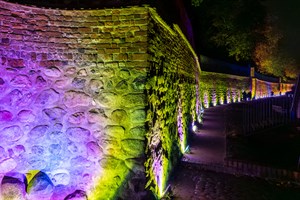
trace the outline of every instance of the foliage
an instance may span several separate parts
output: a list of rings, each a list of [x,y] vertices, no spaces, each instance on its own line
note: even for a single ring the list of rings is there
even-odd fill
[[[166,37],[166,28],[155,25],[150,22],[149,35],[149,56],[148,60],[150,65],[146,86],[146,91],[148,100],[147,121],[148,126],[147,141],[149,147],[146,151],[146,162],[145,167],[148,180],[146,187],[152,191],[160,199],[165,191],[169,175],[182,154],[182,150],[186,142],[188,131],[188,127],[192,117],[196,118],[195,114],[196,102],[196,81],[193,75],[190,77],[185,75],[178,71],[178,66],[189,61],[181,60],[178,56],[168,44],[174,39]],[[178,122],[179,110],[181,110],[181,121],[180,125],[182,133],[180,136],[178,129]],[[177,60],[172,60],[175,56]],[[174,31],[172,35],[175,36]],[[195,63],[188,63],[192,65]]]
[[[244,64],[251,64],[256,65],[259,72],[269,75],[280,77],[284,80],[289,79],[294,79],[300,71],[295,60],[285,53],[284,45],[285,37],[281,29],[278,28],[279,24],[279,19],[275,15],[271,15],[268,11],[263,0],[212,0],[208,1],[203,1],[199,7],[193,9],[195,17],[194,22],[197,26],[195,35],[197,35],[196,41],[199,51],[208,55],[236,62],[237,61]]]
[[[236,61],[247,61],[251,60],[251,56],[257,39],[260,35],[255,30],[259,29],[262,25],[265,14],[264,8],[260,0],[238,0],[240,1],[232,0],[213,0],[209,1],[204,1],[199,8],[199,12],[201,12],[200,19],[201,20],[200,25],[202,26],[202,30],[208,33],[202,35],[209,41],[208,45],[222,47],[226,53],[227,52],[229,56],[234,57]]]
[[[241,93],[244,91],[249,91],[250,89],[250,83],[248,78],[247,77],[243,79],[228,75],[224,74],[209,72],[202,72],[200,79],[201,79],[200,86],[200,93],[202,101],[202,103],[207,109],[207,107],[221,104],[225,103],[236,102],[241,100]]]
[[[278,77],[282,77],[283,79],[290,78],[296,78],[299,71],[296,66],[296,62],[292,58],[280,51],[280,41],[282,40],[283,36],[277,26],[276,18],[268,16],[264,29],[261,32],[263,37],[256,45],[255,50],[253,54],[254,60],[258,68],[258,71],[265,74],[273,75]]]
[[[200,4],[204,1],[202,0],[191,0],[191,4],[196,7],[200,6]]]
[[[154,194],[160,194],[160,189],[156,182],[157,174],[150,169],[158,160],[162,166],[163,174],[160,181],[166,182],[170,172],[179,157],[181,146],[177,128],[177,121],[178,99],[182,97],[182,115],[183,113],[182,126],[184,131],[183,135],[187,136],[188,132],[188,125],[191,120],[191,113],[196,112],[191,108],[195,108],[195,85],[188,83],[180,83],[184,79],[179,79],[175,80],[173,75],[164,68],[162,75],[158,74],[152,74],[154,75],[148,82],[146,86],[149,105],[147,120],[150,131],[147,136],[150,148],[147,153],[149,156],[147,162],[146,168],[148,168],[147,175],[149,179],[147,186],[152,190]],[[152,67],[158,69],[164,66],[164,64],[158,64]]]

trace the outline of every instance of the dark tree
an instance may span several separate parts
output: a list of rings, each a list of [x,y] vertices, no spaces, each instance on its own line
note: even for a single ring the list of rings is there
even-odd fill
[[[249,62],[255,47],[256,42],[259,37],[258,29],[263,26],[264,20],[266,13],[265,8],[260,0],[207,0],[202,2],[200,6],[192,9],[194,22],[194,27],[196,26],[197,45],[202,48],[218,55],[226,54],[231,57],[232,57],[237,61],[242,61]],[[215,47],[219,47],[217,51],[215,51]]]

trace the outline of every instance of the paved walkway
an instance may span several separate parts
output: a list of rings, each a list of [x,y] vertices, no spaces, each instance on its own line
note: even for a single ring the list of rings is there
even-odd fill
[[[191,140],[190,147],[190,153],[184,155],[183,160],[187,162],[209,164],[223,164],[225,156],[226,148],[225,127],[225,123],[224,110],[227,106],[216,106],[218,107],[213,107],[205,110],[204,115],[204,121],[203,126],[198,132],[194,134]]]
[[[237,176],[198,169],[192,166],[185,165],[178,168],[171,184],[172,199],[175,200],[300,200],[300,189],[291,185],[280,185],[282,184],[251,177],[241,176]]]
[[[271,182],[258,178],[242,176],[237,176],[229,174],[215,172],[207,170],[203,166],[223,166],[226,150],[225,127],[225,121],[224,112],[227,106],[217,106],[205,110],[203,127],[192,137],[190,144],[190,153],[184,155],[183,162],[179,165],[170,182],[171,186],[170,191],[173,200],[291,200],[300,199],[300,188],[293,185],[281,185],[285,183]]]

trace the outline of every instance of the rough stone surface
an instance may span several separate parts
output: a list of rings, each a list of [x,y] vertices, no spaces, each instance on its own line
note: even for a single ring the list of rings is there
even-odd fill
[[[86,129],[79,127],[71,127],[67,129],[66,132],[67,135],[70,140],[75,142],[86,141],[89,137],[90,135],[90,131]]]
[[[40,171],[32,178],[28,185],[28,189],[27,191],[29,195],[30,198],[34,199],[38,199],[38,198],[42,199],[45,198],[50,197],[54,189],[53,183],[52,182],[48,176],[44,172]]]
[[[65,93],[64,100],[64,104],[68,107],[73,108],[71,107],[82,106],[89,106],[91,104],[92,100],[88,95],[83,92],[77,91],[69,91]]]
[[[44,71],[44,74],[47,76],[51,77],[56,78],[60,77],[61,73],[61,71],[56,67],[48,67],[50,68],[46,68]]]
[[[15,169],[17,165],[16,161],[14,159],[10,158],[3,160],[0,162],[0,173],[6,173],[11,171]]]
[[[80,190],[77,190],[67,196],[66,197],[64,200],[86,200],[88,199],[86,193],[84,191]]]
[[[58,185],[68,185],[70,182],[70,176],[69,171],[62,169],[58,169],[52,172],[52,179],[51,179],[53,183],[55,186]]]
[[[43,137],[46,133],[49,127],[50,126],[44,125],[40,125],[35,127],[28,133],[28,137],[35,139]]]
[[[1,137],[0,135],[1,140],[8,141],[16,141],[20,139],[24,134],[24,133],[20,127],[16,125],[12,125],[14,126],[9,126],[2,129],[1,132]]]
[[[14,170],[24,173],[34,170],[44,171],[30,180],[29,199],[34,200],[46,197],[53,200],[58,196],[62,199],[84,198],[83,192],[100,187],[101,191],[95,191],[100,199],[109,199],[116,198],[115,193],[126,184],[127,180],[133,178],[132,186],[127,188],[126,194],[132,193],[130,197],[140,197],[140,187],[145,183],[136,180],[144,176],[142,163],[135,162],[145,151],[145,108],[148,104],[144,89],[149,74],[148,36],[150,12],[148,7],[134,7],[116,9],[94,10],[64,10],[46,9],[17,5],[0,0],[0,131],[0,176],[5,173]],[[91,181],[98,180],[101,173],[105,174],[103,181]],[[173,33],[166,32],[167,37]],[[194,67],[184,66],[190,70]],[[180,53],[180,48],[175,50]],[[109,169],[109,173],[104,172]]]
[[[140,140],[130,139],[125,139],[127,140],[122,140],[122,147],[126,152],[126,153],[131,156],[128,157],[142,157],[144,154],[143,150],[145,149],[145,142]]]
[[[22,87],[20,88],[26,87],[30,87],[32,85],[31,81],[27,75],[19,75],[15,76],[11,81],[10,84],[15,87]]]
[[[49,89],[42,91],[38,96],[36,99],[35,103],[39,105],[51,105],[55,103],[59,100],[59,93],[58,93],[53,89]]]
[[[25,200],[26,192],[27,179],[26,178],[24,175],[16,173],[9,173],[4,176],[1,183],[1,189],[0,189],[2,197],[3,200]]]
[[[0,113],[0,122],[2,122],[11,121],[13,118],[13,114],[10,112],[6,110],[1,110]]]
[[[30,122],[28,123],[33,122],[34,122],[36,117],[33,112],[34,111],[28,110],[21,110],[17,115],[18,118],[20,122],[25,122],[23,123]]]

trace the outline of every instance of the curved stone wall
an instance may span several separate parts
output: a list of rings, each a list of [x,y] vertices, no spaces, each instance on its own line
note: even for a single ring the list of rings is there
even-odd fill
[[[69,195],[68,199],[78,196],[87,196],[91,199],[112,199],[120,195],[118,191],[126,191],[137,197],[144,194],[144,161],[145,137],[144,133],[145,109],[145,100],[143,84],[146,78],[147,58],[147,33],[148,9],[135,7],[122,9],[90,10],[74,11],[43,9],[18,5],[0,1],[0,131],[0,167],[2,195],[7,198],[14,198],[6,196],[15,193],[15,199],[22,199],[25,194],[30,199],[63,199]],[[24,184],[24,180],[28,180],[27,193],[24,193]]]
[[[38,200],[42,199],[61,200],[78,198],[83,199],[142,199],[161,198],[167,188],[168,177],[177,161],[187,147],[189,124],[196,119],[200,110],[199,87],[198,81],[200,70],[197,56],[177,25],[172,29],[159,17],[154,9],[146,7],[137,7],[97,10],[58,10],[29,7],[0,1],[0,159],[0,186],[1,194],[4,199],[25,199]]]

